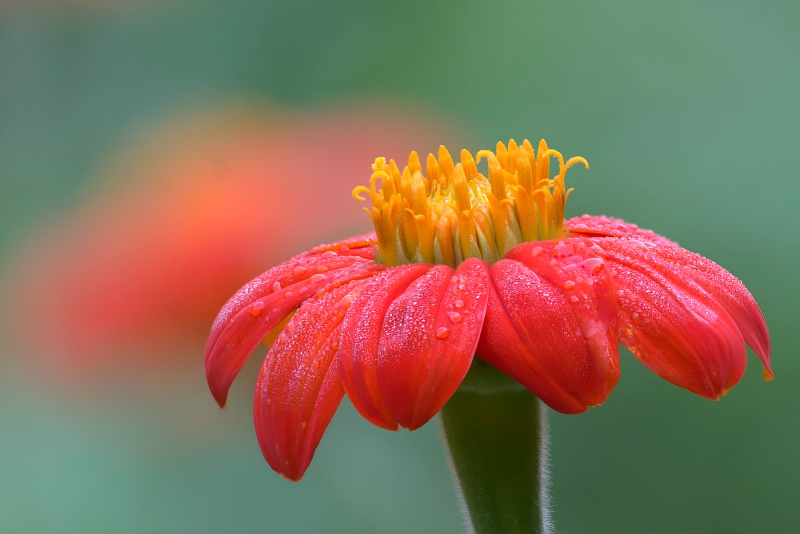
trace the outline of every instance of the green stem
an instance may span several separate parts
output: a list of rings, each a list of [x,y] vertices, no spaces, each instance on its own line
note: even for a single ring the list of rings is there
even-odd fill
[[[549,511],[547,489],[547,429],[545,409],[537,397],[508,377],[477,358],[461,386],[441,411],[444,438],[451,462],[472,527],[477,534],[502,533],[549,533]]]

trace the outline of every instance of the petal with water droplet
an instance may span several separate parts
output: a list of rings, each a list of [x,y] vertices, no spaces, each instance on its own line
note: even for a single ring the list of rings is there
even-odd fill
[[[358,257],[337,256],[324,259],[316,259],[315,265],[323,262],[328,270],[327,278],[313,280],[315,270],[308,268],[296,274],[296,267],[309,265],[309,257],[297,257],[267,271],[241,288],[225,305],[219,313],[212,327],[205,351],[205,361],[207,382],[214,397],[221,406],[225,405],[227,394],[231,384],[250,354],[271,330],[276,326],[293,310],[318,290],[343,278],[363,276],[375,269],[373,263]]]
[[[290,480],[300,480],[312,459],[317,446],[344,395],[335,358],[338,348],[341,323],[346,313],[346,308],[334,306],[342,297],[369,282],[362,280],[355,280],[323,292],[320,296],[308,300],[295,314],[287,327],[291,334],[282,334],[271,347],[261,369],[256,387],[254,402],[254,416],[256,432],[263,455],[273,469]]]
[[[345,240],[318,246],[303,254],[308,255],[327,254],[328,258],[332,255],[353,256],[358,256],[370,260],[374,260],[374,248],[377,244],[377,240],[374,232],[352,237]]]
[[[484,261],[472,258],[460,263],[455,272],[447,266],[437,265],[413,282],[389,307],[385,316],[378,349],[378,377],[380,390],[390,414],[399,424],[412,430],[420,427],[438,412],[457,389],[470,367],[484,321],[488,295],[488,266]],[[453,322],[448,314],[454,311],[456,301],[461,301],[460,322]],[[442,334],[441,328],[447,329],[447,335]]]
[[[575,237],[611,237],[641,239],[651,243],[671,245],[676,245],[676,243],[649,230],[643,229],[634,224],[626,222],[620,219],[604,216],[598,216],[585,215],[573,218],[567,221],[566,225],[570,232],[570,236]]]
[[[745,341],[754,351],[763,363],[768,375],[772,375],[770,362],[771,350],[770,338],[765,319],[753,296],[735,276],[714,262],[700,255],[676,246],[660,246],[651,251],[659,257],[673,263],[674,267],[679,267],[683,275],[689,277],[725,308],[737,325]]]
[[[376,276],[353,300],[342,324],[339,353],[337,357],[340,375],[346,394],[360,414],[375,425],[391,430],[397,430],[397,423],[389,414],[378,386],[378,369],[377,354],[382,325],[388,308],[395,299],[406,290],[412,282],[431,268],[429,264],[409,264],[391,268]]]
[[[679,269],[652,252],[658,245],[650,246],[638,240],[608,238],[600,240],[604,259],[613,265],[618,274],[613,281],[623,291],[618,297],[620,341],[649,368],[668,381],[707,398],[716,399],[740,379],[744,371],[746,355],[743,337],[729,313],[706,291]]]
[[[506,255],[507,259],[495,264],[491,271],[493,289],[478,355],[521,383],[554,409],[566,413],[579,413],[606,400],[619,378],[619,367],[613,287],[608,271],[591,262],[584,263],[587,257],[574,251],[587,249],[581,240],[564,240],[560,244],[555,242],[524,243],[516,247]],[[544,253],[532,254],[533,247],[544,247]]]

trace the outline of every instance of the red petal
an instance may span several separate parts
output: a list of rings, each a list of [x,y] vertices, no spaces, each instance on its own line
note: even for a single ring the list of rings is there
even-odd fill
[[[455,270],[443,265],[434,266],[425,274],[417,279],[388,307],[378,348],[378,378],[380,390],[390,414],[400,425],[413,430],[423,425],[439,411],[459,386],[470,367],[480,334],[486,310],[488,286],[487,263],[477,259],[468,259]]]
[[[343,322],[338,357],[340,375],[345,392],[361,415],[377,426],[391,430],[397,430],[397,423],[390,415],[384,403],[378,384],[378,348],[384,317],[389,306],[413,281],[432,268],[429,264],[413,264],[394,267],[383,272],[371,280],[367,287],[362,290],[352,303]]]
[[[254,402],[254,417],[257,437],[264,456],[274,470],[291,480],[300,480],[310,462],[317,446],[344,394],[338,375],[338,367],[333,360],[337,352],[341,321],[345,315],[352,293],[368,282],[357,280],[329,290],[309,300],[301,306],[271,348],[263,364],[256,387]]]
[[[662,245],[631,239],[596,239],[593,248],[609,262],[618,294],[620,330],[620,341],[634,353],[645,365],[668,381],[705,397],[716,399],[741,378],[746,361],[744,341],[738,328],[723,306],[685,274],[685,270],[659,257],[655,251]]]
[[[735,322],[747,344],[751,346],[762,362],[770,377],[772,374],[770,362],[771,344],[766,322],[754,298],[741,282],[729,272],[712,261],[690,251],[675,246],[673,247],[658,247],[651,250],[659,257],[680,267],[684,275],[690,277],[712,297],[723,306]]]
[[[608,271],[603,261],[587,252],[582,240],[564,240],[560,242],[543,242],[525,243],[509,251],[506,258],[493,266],[491,272],[493,283],[484,331],[478,350],[479,356],[524,385],[555,410],[565,413],[579,413],[594,405],[603,403],[619,379],[619,368],[613,288]]]
[[[596,216],[585,215],[568,220],[566,224],[572,237],[605,237],[636,238],[645,240],[654,243],[676,245],[676,243],[649,230],[641,229],[637,225],[629,223],[619,219],[602,216]]]
[[[338,242],[317,246],[305,254],[320,254],[326,252],[335,252],[341,255],[353,255],[362,257],[370,260],[374,260],[374,248],[377,244],[377,240],[374,232],[353,237]]]
[[[320,289],[338,280],[361,276],[372,268],[372,263],[357,257],[338,256],[331,253],[305,257],[297,257],[266,272],[250,282],[237,292],[220,311],[213,325],[206,347],[205,355],[206,375],[210,390],[219,404],[224,406],[231,383],[250,354],[269,332],[303,301]]]

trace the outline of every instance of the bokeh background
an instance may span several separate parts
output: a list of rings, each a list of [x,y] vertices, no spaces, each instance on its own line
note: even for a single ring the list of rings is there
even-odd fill
[[[201,353],[209,324],[226,295],[266,267],[311,245],[369,229],[369,222],[348,191],[367,177],[373,156],[432,150],[442,141],[476,150],[499,140],[546,137],[552,147],[589,159],[592,170],[571,172],[570,214],[609,214],[657,231],[725,266],[744,281],[761,306],[772,333],[775,381],[766,383],[753,353],[743,382],[719,402],[709,402],[663,382],[624,352],[622,380],[604,406],[575,417],[551,413],[554,520],[560,533],[797,532],[800,528],[800,420],[798,416],[800,288],[797,279],[800,184],[794,158],[800,136],[800,4],[792,0],[764,2],[509,1],[338,1],[38,0],[0,3],[0,266],[3,284],[0,402],[0,532],[334,532],[441,533],[462,531],[462,524],[435,422],[414,433],[382,431],[359,418],[346,400],[329,429],[304,480],[294,485],[273,474],[261,457],[251,426],[251,394],[259,361],[250,363],[234,385],[228,408],[220,412],[205,387]]]

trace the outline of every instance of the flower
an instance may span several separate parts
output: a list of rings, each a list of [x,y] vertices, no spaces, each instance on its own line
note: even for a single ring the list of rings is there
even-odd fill
[[[610,217],[584,216],[564,221],[566,170],[584,158],[565,159],[542,141],[536,151],[526,140],[521,146],[513,142],[476,155],[463,151],[457,165],[444,147],[425,161],[426,177],[415,152],[402,172],[394,161],[377,158],[369,187],[356,188],[354,197],[370,196],[375,233],[317,247],[265,272],[234,295],[216,317],[206,348],[206,371],[210,388],[219,405],[225,405],[228,388],[251,351],[274,329],[276,335],[259,374],[254,401],[255,426],[262,452],[272,468],[291,480],[301,479],[325,430],[345,393],[365,418],[379,427],[416,429],[433,417],[456,391],[477,355],[533,392],[550,407],[564,413],[579,413],[604,402],[619,378],[618,343],[622,343],[649,368],[667,381],[714,400],[740,381],[746,362],[745,342],[753,348],[771,378],[769,333],[757,303],[739,280],[718,265],[654,233]],[[550,179],[550,158],[558,158],[559,172]],[[479,173],[476,164],[486,158],[489,178]]]
[[[342,190],[343,200],[358,181],[359,162],[368,161],[380,147],[406,155],[414,140],[433,139],[438,128],[420,114],[361,102],[357,109],[347,108],[309,113],[290,112],[253,102],[228,104],[149,128],[139,141],[126,145],[103,171],[87,196],[68,212],[54,216],[14,254],[14,263],[3,273],[4,305],[10,320],[9,333],[27,356],[24,362],[39,366],[58,382],[103,384],[106,379],[143,371],[143,380],[152,385],[159,375],[152,370],[182,370],[187,356],[203,348],[197,346],[222,303],[246,280],[260,273],[264,265],[278,262],[318,242],[319,228],[294,216],[299,210],[322,211],[331,219],[330,236],[356,228],[362,216],[343,202],[327,206],[322,197],[303,198],[302,192],[320,186],[319,169],[328,166],[336,170],[325,175],[325,182]],[[294,219],[291,236],[282,230],[282,220]],[[269,246],[251,247],[253,242]]]

